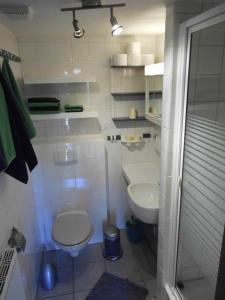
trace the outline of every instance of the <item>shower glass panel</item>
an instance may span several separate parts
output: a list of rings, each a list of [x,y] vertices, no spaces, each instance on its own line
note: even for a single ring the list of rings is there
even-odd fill
[[[225,23],[218,24],[190,34],[191,38],[189,72],[187,94],[186,121],[184,141],[183,168],[181,195],[180,222],[178,239],[178,253],[176,275],[176,286],[183,298],[189,300],[214,300],[215,296],[220,255],[224,231],[225,213]]]

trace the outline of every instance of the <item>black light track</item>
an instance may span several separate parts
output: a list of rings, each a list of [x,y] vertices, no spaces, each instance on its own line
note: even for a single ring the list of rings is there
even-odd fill
[[[125,3],[121,3],[119,4],[110,4],[106,5],[94,6],[78,7],[61,8],[62,13],[63,12],[70,11],[79,11],[83,10],[96,9],[103,9],[110,8],[119,7],[123,7],[127,5]]]

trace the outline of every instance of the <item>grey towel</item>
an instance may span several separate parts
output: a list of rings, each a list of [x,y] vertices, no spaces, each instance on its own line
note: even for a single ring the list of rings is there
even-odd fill
[[[147,296],[148,292],[147,289],[144,288],[133,283],[126,279],[123,279],[108,273],[103,273],[103,274],[96,284],[94,288],[89,294],[86,298],[86,300],[141,300],[145,300]]]

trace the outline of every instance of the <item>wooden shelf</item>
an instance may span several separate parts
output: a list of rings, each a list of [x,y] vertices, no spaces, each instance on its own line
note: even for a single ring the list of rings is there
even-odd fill
[[[151,113],[146,113],[145,115],[146,119],[159,126],[161,126],[162,120],[162,118],[160,117],[158,117],[154,115]]]
[[[144,65],[134,66],[130,66],[126,65],[128,66],[110,66],[110,68],[115,69],[143,69],[143,71],[145,66]]]
[[[50,120],[69,119],[75,119],[94,118],[98,118],[98,113],[95,111],[85,111],[81,112],[72,112],[68,113],[64,112],[52,114],[30,114],[31,118],[33,121],[46,120]]]
[[[115,122],[120,121],[118,122],[123,121],[141,121],[146,120],[145,116],[139,116],[141,117],[137,117],[136,119],[131,119],[128,117],[115,117],[111,119]]]

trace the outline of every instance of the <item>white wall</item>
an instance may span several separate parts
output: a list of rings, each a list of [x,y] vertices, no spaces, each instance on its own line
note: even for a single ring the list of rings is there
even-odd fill
[[[162,34],[156,36],[155,44],[156,42],[155,49],[155,62],[158,63],[164,61],[164,55],[165,39],[165,34],[164,33]]]
[[[162,58],[163,37],[149,36],[124,36],[115,39],[109,36],[96,36],[79,40],[62,37],[49,38],[43,37],[35,38],[19,38],[19,45],[20,54],[22,58],[23,76],[27,77],[53,76],[72,74],[74,70],[97,77],[97,82],[90,85],[90,97],[87,97],[87,88],[85,84],[54,85],[26,87],[25,91],[27,96],[54,96],[60,99],[63,104],[68,103],[83,104],[86,109],[98,110],[99,118],[104,137],[108,134],[139,133],[154,132],[149,122],[140,122],[130,123],[117,128],[112,121],[112,96],[111,96],[109,60],[110,56],[116,53],[125,53],[128,41],[139,40],[142,44],[142,53],[157,53],[156,57],[159,62]],[[60,197],[57,206],[51,206],[48,186],[43,192],[43,185],[39,188],[35,176],[46,162],[44,157],[39,152],[41,145],[36,148],[40,157],[40,165],[34,173],[33,187],[37,202],[35,203],[31,184],[24,186],[1,174],[1,181],[6,183],[2,189],[3,200],[2,211],[8,211],[17,226],[25,231],[35,227],[31,237],[37,236],[36,224],[43,229],[39,215],[37,220],[35,215],[29,212],[29,218],[13,210],[12,211],[15,187],[17,192],[17,197],[22,211],[26,213],[27,210],[37,212],[41,203],[50,210],[51,217],[63,207],[66,201],[60,202]],[[130,152],[121,147],[117,154],[117,158],[113,158],[113,149],[108,149],[110,153],[110,165],[115,159],[119,161],[118,169],[111,170],[110,193],[110,202],[112,213],[116,212],[118,216],[117,221],[118,226],[123,227],[129,210],[126,197],[126,185],[121,174],[121,166],[123,162],[130,162],[148,161],[154,158],[152,140],[146,142],[146,147],[141,151]],[[82,130],[75,131],[78,126],[81,130],[85,123],[75,123],[68,131],[68,126],[53,126],[45,123],[36,124],[39,137],[78,135],[82,134]],[[134,75],[127,72],[121,76],[124,80],[122,87],[133,89]],[[88,126],[86,122],[84,133],[95,134],[99,130],[97,125],[91,122]],[[119,111],[127,115],[131,103],[120,101]],[[4,29],[4,36],[1,41],[8,39],[16,48],[15,38]],[[29,245],[30,238],[27,232],[28,249],[39,249],[39,241],[34,241]],[[7,224],[4,216],[0,220],[9,231],[11,226],[9,217]],[[132,105],[142,110],[141,100],[132,101]],[[50,226],[46,235],[41,235],[41,241],[48,241]],[[101,203],[104,207],[104,193],[101,185]],[[95,197],[98,202],[99,190],[95,190]],[[144,87],[143,82],[139,85],[135,82],[140,90]],[[44,201],[47,190],[48,206]],[[5,49],[8,42],[6,41],[3,45]],[[16,73],[20,74],[19,70],[13,69]],[[45,177],[37,176],[41,181]],[[91,163],[88,158],[84,163]],[[6,234],[0,239],[5,240]],[[18,49],[12,49],[15,54]],[[48,154],[52,153],[48,147]],[[20,66],[15,64],[16,69]],[[105,219],[103,214],[101,220]],[[26,264],[27,268],[32,266]],[[27,275],[32,274],[27,271]],[[33,280],[31,275],[29,280]]]
[[[126,220],[130,217],[131,213],[127,197],[126,189],[127,185],[122,173],[122,165],[125,164],[151,162],[160,167],[160,156],[154,146],[155,140],[154,138],[155,134],[160,135],[160,128],[146,127],[134,128],[135,125],[129,124],[130,128],[119,129],[119,134],[136,134],[151,133],[151,138],[144,141],[141,146],[129,147],[122,145],[120,141],[112,143],[108,141],[102,136],[97,120],[93,119],[87,120],[62,120],[34,121],[40,135],[34,142],[39,164],[33,175],[33,188],[35,192],[42,242],[47,244],[50,250],[55,247],[51,237],[51,232],[52,224],[56,214],[63,210],[82,208],[88,210],[94,229],[94,234],[90,242],[94,243],[102,241],[102,226],[106,218],[106,205],[107,203],[105,174],[106,176],[105,153],[108,166],[109,184],[109,208],[110,220],[120,228],[124,228]],[[77,162],[70,166],[59,166],[54,163],[54,152],[73,148],[77,154]],[[80,187],[79,184],[80,179],[85,184]],[[140,126],[144,126],[142,121]],[[72,183],[67,186],[67,182]]]
[[[31,177],[29,183],[25,185],[2,173],[0,175],[0,249],[4,249],[7,243],[13,225],[23,232],[26,238],[27,242],[26,250],[24,254],[19,255],[20,259],[20,264],[28,299],[34,299],[36,290],[37,278],[39,271],[39,262],[40,244],[39,233],[37,223],[36,210],[32,188]],[[17,42],[14,36],[4,27],[0,24],[0,47],[16,54],[18,54]],[[21,80],[21,73],[20,64],[11,62],[10,63],[17,80]]]
[[[130,91],[144,91],[144,70],[136,72],[132,70],[123,71],[118,76],[117,72],[115,77],[119,76],[119,80],[117,90],[115,85],[111,86],[110,79],[110,58],[113,54],[122,53],[126,53],[127,44],[131,41],[137,40],[141,42],[142,48],[142,53],[155,53],[157,48],[157,54],[163,51],[158,48],[163,48],[162,42],[157,44],[156,49],[156,36],[152,35],[146,36],[129,36],[113,37],[109,36],[101,36],[85,37],[79,40],[74,38],[60,37],[18,38],[20,52],[23,62],[23,76],[36,78],[41,77],[74,76],[74,72],[79,73],[75,76],[87,76],[92,75],[97,77],[97,83],[90,83],[90,93],[88,97],[86,84],[60,84],[40,86],[26,86],[25,91],[26,96],[55,96],[61,100],[62,106],[66,103],[83,104],[85,109],[90,110],[97,110],[99,114],[99,118],[102,129],[106,131],[111,130],[116,128],[112,120],[112,103],[113,99],[110,94],[111,90]],[[115,101],[120,114],[128,116],[129,107],[133,105],[139,110],[139,114],[143,114],[144,102],[138,99],[130,101]]]
[[[108,161],[110,170],[109,181],[110,214],[113,215],[113,219],[118,226],[123,228],[126,220],[130,215],[130,211],[126,194],[126,183],[123,178],[121,170],[123,163],[134,163],[152,160],[159,165],[159,154],[155,160],[155,156],[153,144],[153,137],[149,142],[147,139],[144,149],[131,151],[122,147],[120,141],[116,145],[107,142],[106,135],[117,134],[154,133],[153,125],[147,121],[135,122],[128,122],[114,124],[112,121],[112,108],[114,100],[115,116],[119,117],[128,116],[129,107],[135,107],[138,111],[140,115],[144,115],[144,96],[140,97],[135,97],[124,100],[120,98],[115,101],[111,95],[111,91],[144,91],[145,87],[144,71],[124,70],[110,70],[110,58],[113,54],[122,53],[126,53],[126,48],[129,42],[137,40],[141,42],[142,49],[142,53],[154,53],[158,62],[163,60],[164,35],[154,36],[123,36],[119,37],[101,36],[85,37],[79,40],[72,38],[60,37],[19,38],[20,54],[23,61],[23,76],[36,78],[48,76],[52,77],[59,76],[65,76],[65,72],[71,77],[75,69],[82,77],[92,75],[97,77],[97,83],[90,83],[90,94],[86,84],[62,84],[30,86],[25,86],[25,94],[28,96],[54,96],[60,99],[62,106],[66,103],[83,104],[86,110],[95,110],[99,113],[100,129],[96,121],[90,120],[70,121],[68,125],[64,121],[60,122],[35,122],[38,132],[39,137],[49,138],[55,136],[61,137],[65,136],[69,137],[82,135],[102,133],[105,139],[105,144],[108,155]],[[114,79],[112,84],[110,76],[110,71]],[[51,215],[56,212],[55,208],[51,213]]]
[[[108,162],[109,188],[109,197],[110,219],[113,222],[120,228],[125,228],[125,222],[129,219],[132,214],[128,200],[127,195],[127,183],[122,171],[122,166],[125,165],[132,164],[145,163],[149,162],[155,164],[160,170],[160,154],[155,148],[154,144],[155,140],[154,135],[160,135],[160,130],[152,127],[147,127],[145,128],[137,128],[134,132],[132,129],[131,133],[135,132],[136,134],[151,133],[151,139],[145,139],[141,145],[137,146],[128,147],[120,142],[113,143],[109,142],[106,143],[106,147]],[[128,129],[124,129],[124,132],[129,133]],[[147,177],[146,182],[150,180]]]
[[[93,234],[90,243],[102,242],[102,230],[103,224],[106,220],[106,199],[105,176],[105,163],[104,141],[100,134],[92,135],[81,135],[66,137],[44,139],[35,141],[35,150],[40,163],[33,174],[33,186],[37,207],[37,211],[42,242],[45,243],[48,249],[52,249],[57,248],[51,237],[52,226],[54,222],[56,214],[63,211],[80,210],[86,210],[90,218],[93,228]],[[58,160],[58,154],[63,161],[66,149],[72,151],[75,155],[75,160],[70,164],[64,164]]]

